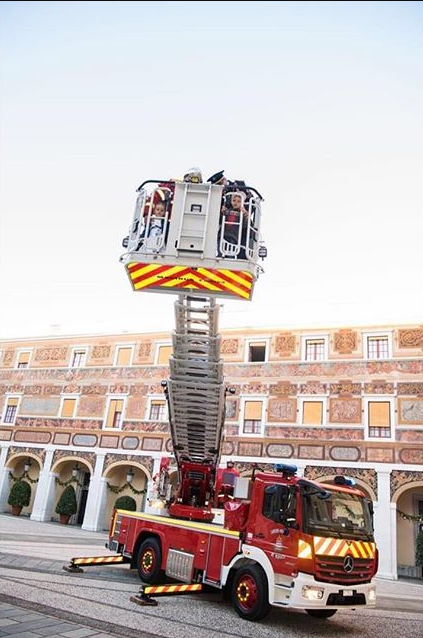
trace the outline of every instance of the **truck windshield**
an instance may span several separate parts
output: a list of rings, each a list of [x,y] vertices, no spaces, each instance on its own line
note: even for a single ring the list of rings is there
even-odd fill
[[[327,497],[323,499],[321,493],[304,493],[304,532],[326,536],[336,536],[344,538],[359,538],[369,540],[373,540],[372,518],[368,504],[365,499],[356,495],[335,491],[326,493]]]

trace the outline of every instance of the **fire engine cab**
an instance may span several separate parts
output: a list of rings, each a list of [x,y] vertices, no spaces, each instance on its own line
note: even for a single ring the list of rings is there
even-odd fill
[[[135,291],[179,294],[175,306],[176,328],[172,335],[173,353],[170,359],[170,378],[162,384],[168,402],[171,439],[178,472],[178,489],[169,497],[167,482],[165,508],[143,512],[115,511],[111,522],[108,547],[136,570],[152,595],[166,591],[185,591],[205,585],[228,592],[237,613],[247,620],[260,620],[272,607],[303,609],[316,618],[329,618],[340,608],[371,607],[375,605],[375,586],[372,580],[377,570],[377,551],[373,537],[372,504],[346,477],[339,476],[333,484],[323,485],[298,476],[295,466],[278,465],[273,473],[255,468],[251,477],[232,476],[224,481],[219,469],[227,392],[224,382],[218,330],[218,297],[250,300],[261,269],[257,259],[266,252],[260,240],[260,214],[262,198],[257,190],[241,182],[222,185],[212,178],[209,182],[148,180],[139,187],[135,211],[129,234],[123,242],[127,251],[121,258]],[[185,585],[158,586],[166,576]],[[215,521],[215,504],[223,506],[223,517]]]

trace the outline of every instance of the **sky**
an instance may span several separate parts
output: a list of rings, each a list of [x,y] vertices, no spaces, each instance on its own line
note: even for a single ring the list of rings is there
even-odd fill
[[[269,254],[251,302],[222,300],[221,328],[269,327],[300,328],[423,322],[423,237],[422,192],[423,144],[423,2],[112,2],[2,2],[0,7],[1,99],[0,291],[1,295],[0,338],[79,334],[166,331],[174,329],[173,296],[133,292],[119,258],[133,212],[137,186],[144,180],[182,176],[188,167],[200,166],[205,178],[223,168],[230,179],[243,179],[264,194],[262,232]]]

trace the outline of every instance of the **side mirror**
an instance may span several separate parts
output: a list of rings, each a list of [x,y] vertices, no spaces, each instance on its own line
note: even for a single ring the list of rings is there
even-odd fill
[[[374,510],[373,501],[370,499],[365,499],[366,504],[367,503],[369,511],[372,516],[374,515]]]

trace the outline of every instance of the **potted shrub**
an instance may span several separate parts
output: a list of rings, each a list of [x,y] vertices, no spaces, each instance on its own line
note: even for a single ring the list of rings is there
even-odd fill
[[[416,544],[415,556],[416,562],[416,566],[420,566],[421,570],[421,575],[423,575],[423,529],[421,529],[417,535]]]
[[[60,523],[64,524],[68,524],[70,516],[76,514],[77,510],[77,505],[75,489],[72,485],[68,485],[64,490],[61,495],[57,504],[55,511],[60,517]]]
[[[114,506],[115,509],[121,509],[131,511],[136,511],[136,503],[135,499],[130,496],[122,496],[118,498],[117,499]]]
[[[29,506],[31,495],[31,488],[28,482],[20,480],[14,483],[11,489],[8,500],[8,504],[12,506],[12,515],[19,516],[23,507]]]

